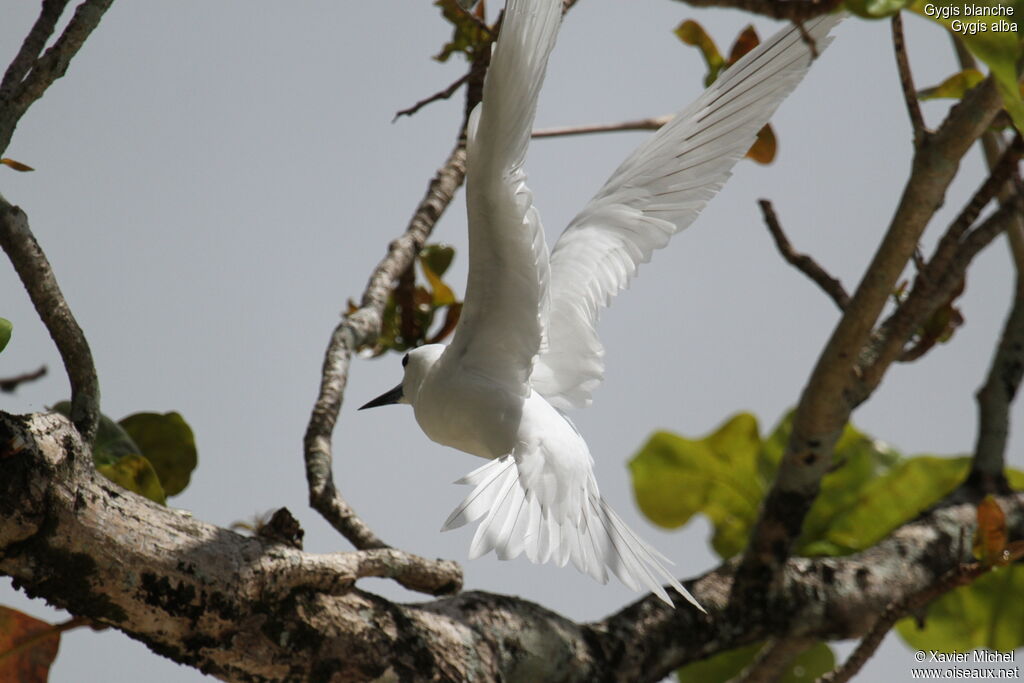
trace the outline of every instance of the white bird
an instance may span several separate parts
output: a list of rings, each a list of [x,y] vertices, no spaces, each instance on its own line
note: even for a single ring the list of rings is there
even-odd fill
[[[397,403],[412,404],[419,427],[434,441],[489,460],[457,482],[474,488],[443,525],[445,531],[482,518],[468,552],[472,560],[494,549],[501,560],[524,554],[534,563],[568,563],[604,584],[611,572],[633,590],[649,589],[672,606],[664,582],[702,609],[662,563],[672,563],[630,530],[600,496],[588,445],[563,411],[587,405],[603,374],[603,351],[595,329],[599,311],[673,234],[688,226],[729,177],[731,166],[748,151],[758,131],[804,75],[814,57],[808,39],[823,51],[837,15],[805,22],[806,38],[795,25],[784,29],[725,71],[709,89],[638,148],[618,169],[566,229],[549,253],[523,169],[539,92],[560,21],[563,0],[510,0],[485,82],[483,99],[469,120],[467,155],[469,271],[462,314],[450,345],[429,344],[405,355],[403,383],[361,408]]]

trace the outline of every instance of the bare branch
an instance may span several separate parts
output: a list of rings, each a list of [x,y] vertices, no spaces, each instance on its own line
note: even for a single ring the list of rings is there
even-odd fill
[[[13,393],[21,384],[31,382],[39,379],[45,376],[48,370],[45,365],[33,371],[6,378],[0,378],[0,392],[9,393]]]
[[[45,53],[36,59],[32,50],[41,50],[67,2],[44,2],[41,15],[4,77],[2,104],[0,108],[0,154],[6,149],[20,118],[54,81],[64,75],[72,59],[98,24],[114,0],[84,0],[76,9],[64,32]]]
[[[457,90],[471,78],[472,73],[471,70],[444,89],[428,97],[417,102],[409,108],[400,110],[395,114],[392,123],[402,116],[411,116],[427,105],[437,101],[449,99]]]
[[[0,84],[0,99],[9,100],[19,87],[40,53],[42,52],[69,0],[43,0],[41,11],[39,16],[23,42],[17,54],[8,67]]]
[[[541,129],[533,131],[532,138],[560,137],[595,133],[652,130],[657,130],[672,119],[674,115],[665,115],[657,117],[623,122],[612,124],[598,124]]]
[[[835,670],[818,678],[816,683],[845,683],[851,679],[874,653],[894,624],[902,617],[923,607],[933,600],[958,587],[968,584],[988,572],[991,568],[975,562],[969,564],[965,563],[953,568],[935,582],[912,595],[893,600],[880,615],[871,629],[843,665]]]
[[[892,38],[898,71],[905,102],[912,127],[913,133],[914,147],[919,146],[927,134],[919,104],[906,50],[901,14],[898,12],[892,16],[891,24]]]
[[[849,302],[849,297],[839,280],[831,276],[810,256],[796,252],[783,231],[770,201],[762,199],[758,203],[761,209],[767,226],[774,240],[779,251],[785,260],[817,284],[833,301],[841,311],[845,310]]]
[[[0,245],[7,254],[27,291],[38,315],[46,327],[61,356],[71,386],[71,418],[85,441],[91,443],[95,435],[100,415],[100,390],[92,355],[87,341],[65,300],[47,258],[30,230],[26,214],[19,207],[13,206],[0,196]]]
[[[389,547],[372,532],[338,493],[333,482],[331,437],[341,406],[352,354],[361,347],[371,342],[379,332],[382,314],[391,286],[410,265],[463,180],[465,172],[465,138],[460,136],[458,144],[432,181],[405,233],[390,244],[388,254],[374,270],[362,297],[360,308],[343,319],[333,332],[325,357],[319,394],[304,437],[306,470],[311,505],[358,549],[383,548]]]
[[[874,327],[898,279],[914,253],[925,227],[938,209],[966,151],[978,139],[1001,108],[1001,99],[990,77],[953,106],[940,128],[915,149],[911,174],[889,228],[817,362],[796,409],[791,436],[775,480],[764,501],[734,586],[734,600],[740,604],[763,604],[765,591],[777,576],[777,570],[787,558],[794,539],[799,536],[805,516],[818,493],[821,477],[830,469],[834,446],[855,407],[868,397],[875,386],[862,380],[863,354],[869,351]]]

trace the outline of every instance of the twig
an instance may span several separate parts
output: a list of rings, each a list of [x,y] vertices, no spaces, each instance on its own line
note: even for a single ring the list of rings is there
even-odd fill
[[[656,130],[660,128],[672,119],[674,115],[664,115],[662,116],[610,124],[597,124],[577,126],[560,127],[535,130],[532,134],[532,138],[542,138],[578,135],[595,133],[650,130]]]
[[[34,381],[41,378],[47,374],[47,368],[45,365],[34,371],[20,374],[12,377],[4,378],[0,378],[0,392],[9,393],[13,393],[21,384]]]
[[[0,112],[0,154],[6,149],[19,119],[56,79],[64,75],[72,59],[98,24],[114,0],[84,0],[77,8],[62,34],[40,57],[34,58],[45,44],[66,2],[44,2],[41,14],[5,75],[3,83],[3,105]]]
[[[87,444],[93,441],[99,420],[100,389],[92,356],[87,341],[65,300],[47,258],[30,230],[26,214],[0,197],[0,245],[7,254],[28,293],[37,313],[57,346],[70,381],[71,391],[71,419]]]
[[[854,651],[842,666],[818,678],[816,683],[845,683],[851,679],[874,653],[895,622],[908,613],[920,609],[936,598],[955,588],[969,584],[992,568],[979,563],[965,564],[955,567],[938,579],[935,583],[904,599],[895,600],[888,605]]]
[[[304,439],[305,462],[311,505],[358,549],[384,548],[389,547],[369,529],[337,491],[333,482],[331,437],[341,406],[352,354],[359,348],[371,342],[379,332],[383,310],[393,283],[410,265],[440,216],[451,201],[465,174],[465,138],[461,135],[460,140],[444,165],[435,176],[404,234],[390,244],[388,254],[376,267],[363,294],[360,308],[344,318],[334,330],[325,356],[319,393]]]
[[[892,18],[891,23],[892,37],[897,66],[902,90],[912,127],[915,147],[919,147],[927,134],[915,89],[906,49],[901,15],[898,11]]]
[[[473,72],[469,71],[446,88],[426,98],[419,101],[410,107],[397,111],[391,123],[396,121],[402,116],[411,116],[427,105],[437,101],[449,99],[457,90],[471,78]]]
[[[779,251],[785,260],[817,284],[833,301],[841,311],[845,310],[849,302],[849,297],[839,280],[831,276],[809,255],[797,253],[784,233],[772,206],[769,200],[762,199],[757,202],[761,209],[767,226]]]

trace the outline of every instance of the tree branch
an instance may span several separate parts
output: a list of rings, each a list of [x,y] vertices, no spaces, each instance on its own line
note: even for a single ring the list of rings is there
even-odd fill
[[[71,418],[85,441],[91,443],[95,436],[100,414],[100,393],[98,380],[90,348],[61,291],[46,256],[31,232],[26,214],[18,207],[12,206],[0,195],[0,245],[7,254],[27,291],[36,311],[57,347],[69,379],[71,391]]]
[[[599,622],[581,625],[519,598],[473,592],[422,604],[397,605],[351,586],[359,575],[387,573],[379,567],[405,559],[388,551],[318,555],[221,529],[123,490],[94,473],[87,450],[64,417],[55,414],[18,416],[0,414],[0,458],[6,475],[0,479],[0,570],[26,592],[72,612],[118,628],[160,654],[226,680],[360,680],[389,677],[423,680],[536,680],[541,673],[551,680],[580,681],[609,680],[658,681],[680,665],[782,633],[797,639],[858,638],[870,630],[882,610],[894,600],[918,593],[965,559],[963,546],[955,542],[977,522],[973,503],[943,503],[900,528],[872,548],[843,558],[789,558],[765,599],[773,608],[764,612],[728,602],[738,561],[730,561],[686,585],[710,612],[669,608],[650,595]],[[1024,536],[1024,492],[998,496],[1011,538]]]
[[[64,75],[72,60],[114,0],[85,0],[78,6],[63,33],[41,56],[36,57],[53,31],[56,23],[68,2],[64,1],[44,1],[40,16],[5,74],[0,91],[0,153],[6,150],[17,124],[21,117],[36,100],[40,98],[53,82]]]
[[[821,355],[802,394],[795,413],[791,436],[774,482],[763,504],[735,584],[735,602],[764,608],[763,597],[789,553],[793,542],[799,536],[805,516],[818,493],[821,477],[831,468],[832,450],[854,408],[866,399],[874,387],[862,381],[862,370],[875,324],[929,221],[939,207],[967,149],[984,132],[1002,104],[994,83],[990,77],[954,105],[942,125],[915,150],[911,174],[888,230]]]
[[[410,265],[429,235],[437,220],[451,201],[465,174],[465,138],[462,136],[446,162],[431,182],[405,233],[390,244],[387,256],[375,268],[364,291],[359,309],[345,317],[334,330],[325,356],[319,393],[304,439],[305,462],[311,505],[358,549],[383,548],[389,547],[372,532],[338,493],[333,483],[331,438],[341,406],[352,354],[361,347],[372,342],[379,332],[382,314],[392,285]]]
[[[967,585],[992,569],[977,562],[959,564],[951,569],[934,583],[909,596],[893,600],[879,616],[875,623],[843,665],[835,670],[818,678],[816,683],[846,683],[857,673],[874,653],[894,624],[902,617],[924,607],[931,601],[960,586]]]
[[[817,284],[833,301],[841,311],[845,310],[849,302],[849,297],[839,280],[831,276],[810,256],[796,252],[783,231],[770,201],[762,199],[758,201],[766,224],[772,236],[779,251],[785,260]]]
[[[34,371],[20,374],[15,376],[4,378],[0,378],[0,392],[9,393],[14,393],[21,384],[31,382],[39,379],[45,376],[48,368],[44,365]]]
[[[535,130],[532,134],[532,138],[540,138],[559,137],[608,132],[638,131],[647,130],[657,130],[672,119],[674,115],[664,115],[644,119],[628,121],[612,124],[596,124],[577,126],[560,127]]]
[[[898,72],[905,102],[912,127],[914,146],[919,147],[927,134],[919,104],[906,50],[901,14],[899,11],[892,16],[891,23],[892,37]]]
[[[417,102],[410,107],[397,111],[392,121],[393,122],[402,116],[411,116],[427,105],[437,101],[449,99],[457,90],[471,78],[473,72],[469,71],[444,89],[432,95]]]

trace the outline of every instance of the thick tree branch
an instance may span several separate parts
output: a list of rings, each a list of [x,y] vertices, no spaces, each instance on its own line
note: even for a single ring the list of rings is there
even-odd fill
[[[916,518],[869,550],[842,558],[790,558],[765,598],[772,610],[751,610],[727,601],[738,562],[731,561],[686,585],[711,613],[669,608],[651,595],[594,624],[577,624],[529,602],[512,597],[472,592],[424,604],[398,605],[352,587],[358,576],[388,574],[388,563],[405,559],[388,551],[318,555],[220,529],[122,490],[94,473],[86,449],[68,422],[58,415],[0,416],[0,458],[6,475],[0,479],[0,570],[30,595],[124,631],[167,657],[226,680],[364,680],[386,676],[424,680],[496,680],[657,681],[682,664],[783,633],[795,639],[859,638],[870,630],[887,604],[919,593],[967,558],[958,538],[970,533],[977,516],[973,503],[946,503]],[[1012,538],[1024,537],[1024,492],[999,496]]]
[[[46,327],[60,354],[69,379],[71,391],[71,418],[85,441],[91,442],[95,435],[100,415],[100,390],[92,355],[87,341],[60,289],[48,260],[29,228],[27,216],[19,207],[12,206],[0,195],[0,245],[7,254],[27,291],[37,313]]]
[[[893,600],[879,616],[875,623],[843,665],[835,670],[817,679],[816,683],[846,683],[857,673],[878,648],[885,636],[899,619],[925,606],[933,600],[958,587],[966,585],[992,569],[978,562],[962,563],[954,567],[932,584],[911,595]]]
[[[911,173],[888,230],[821,355],[802,394],[795,413],[792,434],[772,488],[765,499],[737,580],[735,600],[764,607],[761,597],[788,556],[793,541],[799,536],[804,518],[818,492],[821,478],[830,468],[833,448],[854,408],[866,399],[873,387],[862,382],[863,355],[869,350],[874,326],[907,263],[913,255],[925,227],[940,205],[967,149],[981,136],[1002,105],[994,83],[990,77],[953,106],[944,123],[915,150]]]
[[[78,6],[63,33],[43,54],[37,57],[54,29],[56,23],[67,4],[66,0],[62,2],[44,1],[40,16],[5,74],[0,90],[0,153],[6,150],[20,118],[54,81],[64,75],[72,60],[114,0],[85,0]]]
[[[833,277],[826,271],[810,256],[796,252],[783,231],[770,201],[762,199],[758,203],[761,209],[766,224],[780,253],[784,259],[817,284],[833,301],[842,312],[849,303],[849,297],[839,280]]]

